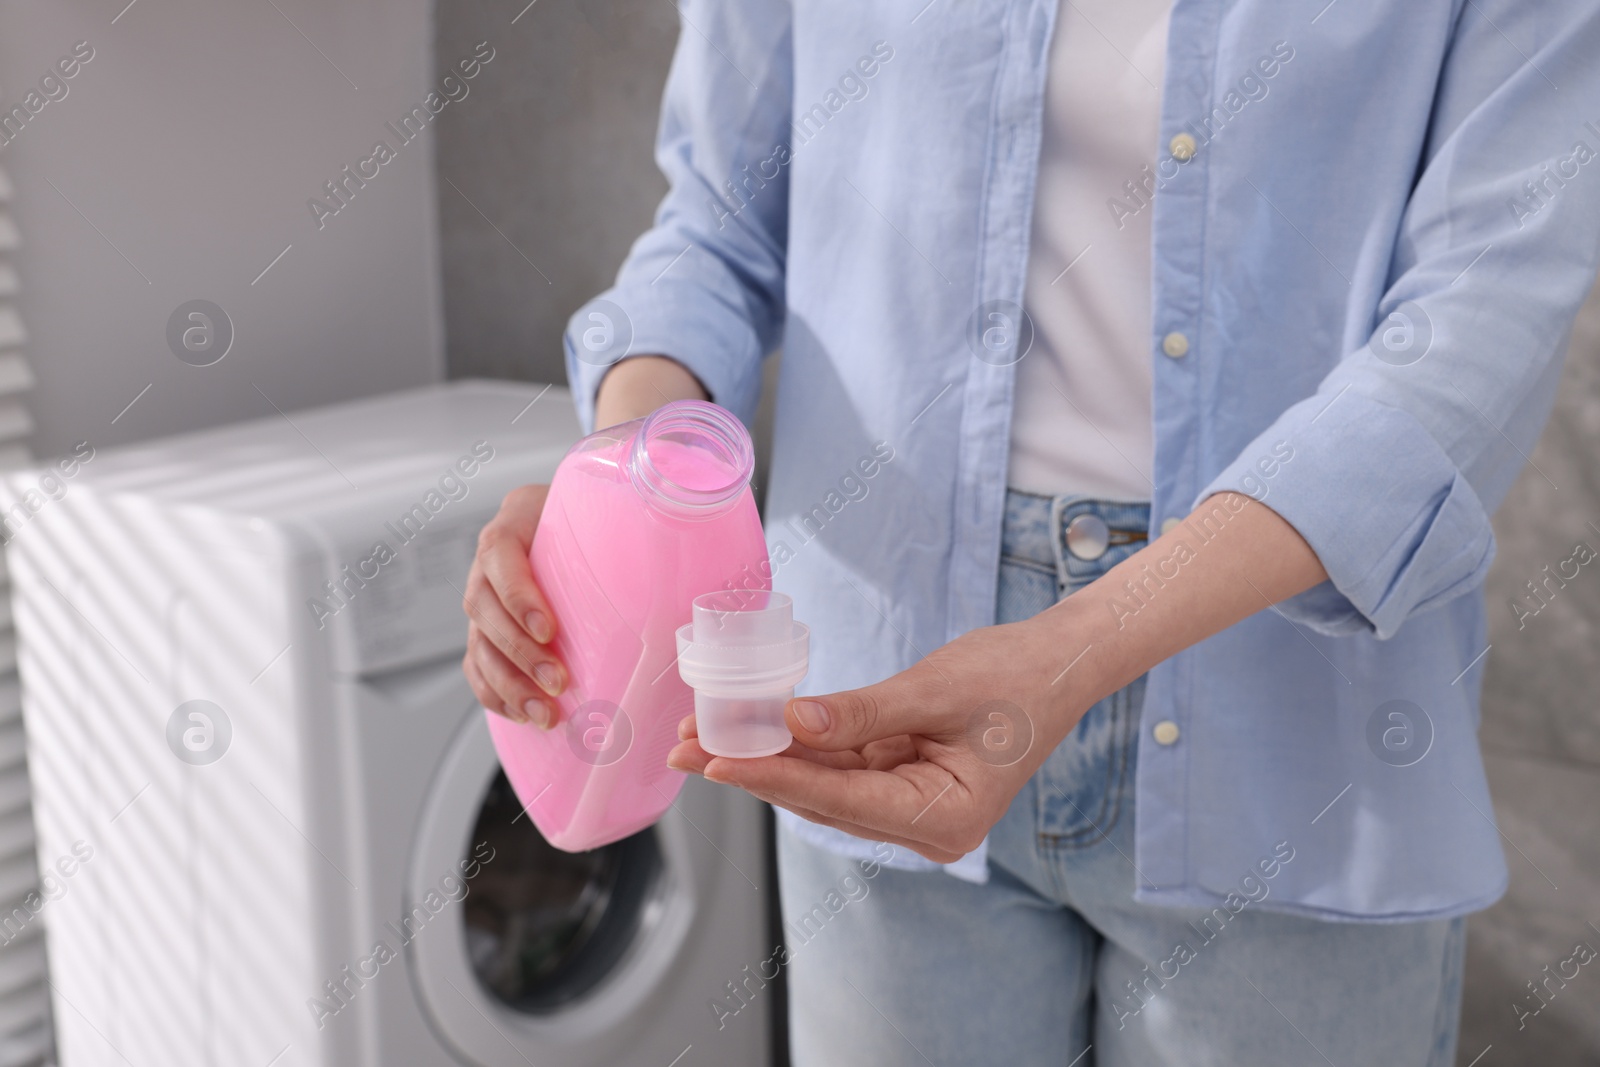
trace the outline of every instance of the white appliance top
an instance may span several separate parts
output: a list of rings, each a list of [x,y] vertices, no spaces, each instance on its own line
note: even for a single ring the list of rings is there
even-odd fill
[[[488,441],[498,453],[563,453],[581,434],[569,392],[565,387],[504,381],[460,380],[335,405],[292,412],[98,452],[70,481],[70,489],[88,488],[103,495],[132,494],[169,504],[270,519],[306,519],[322,513],[359,508],[363,499],[430,485],[477,441]]]
[[[327,642],[328,669],[339,675],[368,675],[460,653],[467,631],[460,604],[478,533],[512,487],[548,481],[580,431],[568,389],[559,386],[465,379],[317,409],[290,412],[131,446],[99,450],[69,477],[60,503],[45,503],[36,522],[82,527],[86,544],[106,535],[123,558],[156,566],[189,553],[228,558],[228,565],[279,569],[297,622],[285,640]],[[5,506],[39,480],[42,471],[24,471],[6,477]]]

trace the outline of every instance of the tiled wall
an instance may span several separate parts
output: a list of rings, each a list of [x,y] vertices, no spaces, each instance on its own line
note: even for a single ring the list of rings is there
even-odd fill
[[[632,239],[646,226],[664,186],[650,159],[655,113],[677,26],[672,4],[630,0],[541,0],[513,25],[505,4],[472,0],[438,0],[438,60],[442,68],[489,39],[497,57],[474,83],[471,97],[442,116],[438,126],[444,288],[451,373],[562,380],[559,337],[568,313],[608,282]],[[1585,311],[1552,424],[1496,520],[1501,549],[1487,592],[1493,626],[1482,736],[1513,877],[1506,900],[1472,920],[1460,1065],[1480,1067],[1572,1067],[1600,1062],[1600,960],[1583,971],[1519,1032],[1513,1004],[1546,964],[1557,967],[1584,938],[1599,949],[1600,872],[1600,559],[1587,566],[1521,629],[1510,603],[1543,568],[1567,560],[1579,540],[1600,549],[1600,310],[1598,298]]]

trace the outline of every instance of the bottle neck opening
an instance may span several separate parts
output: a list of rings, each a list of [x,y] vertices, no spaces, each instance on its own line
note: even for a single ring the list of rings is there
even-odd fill
[[[629,465],[630,478],[643,497],[660,509],[681,518],[712,518],[731,509],[747,487],[754,467],[753,445],[744,425],[723,408],[698,400],[673,401],[648,416],[634,438]]]

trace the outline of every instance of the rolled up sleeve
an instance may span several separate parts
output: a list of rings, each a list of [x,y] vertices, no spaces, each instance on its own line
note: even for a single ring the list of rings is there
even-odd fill
[[[1409,412],[1351,391],[1332,401],[1320,395],[1294,406],[1211,483],[1200,498],[1226,490],[1257,496],[1295,527],[1308,541],[1328,573],[1329,581],[1281,605],[1285,614],[1324,633],[1344,633],[1369,630],[1388,638],[1406,618],[1472,589],[1483,581],[1495,551],[1488,511],[1467,478],[1428,430]],[[1292,442],[1293,452],[1263,497],[1253,457],[1267,454],[1281,441]]]
[[[716,402],[749,420],[759,395],[762,357],[776,346],[783,318],[788,198],[788,139],[793,61],[789,3],[772,0],[682,0],[680,35],[664,95],[655,158],[670,186],[651,227],[633,246],[613,287],[581,307],[570,319],[564,341],[568,374],[584,427],[593,429],[595,397],[603,375],[619,360],[648,353],[669,356],[692,370]]]
[[[1250,494],[1276,511],[1306,539],[1327,570],[1329,581],[1281,605],[1286,616],[1324,633],[1370,632],[1388,638],[1410,617],[1480,587],[1495,550],[1489,519],[1533,449],[1554,397],[1572,319],[1594,280],[1600,252],[1600,63],[1600,16],[1594,4],[1567,2],[1538,7],[1488,1],[1465,5],[1444,70],[1422,168],[1400,226],[1393,276],[1366,344],[1344,355],[1311,396],[1289,407],[1200,492],[1195,503],[1221,490]],[[1519,24],[1543,45],[1527,56],[1509,47],[1501,31]],[[1263,455],[1276,455],[1269,480],[1257,468]]]

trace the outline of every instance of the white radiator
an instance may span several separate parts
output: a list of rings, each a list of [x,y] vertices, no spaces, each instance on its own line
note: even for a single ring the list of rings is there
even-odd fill
[[[43,930],[37,914],[48,901],[41,889],[37,864],[11,605],[9,576],[0,554],[0,1067],[35,1067],[52,1059],[52,1042]],[[19,284],[13,256],[22,239],[12,216],[12,186],[4,171],[0,169],[0,471],[31,465],[32,456],[26,442],[34,427],[25,399],[35,380],[23,351],[27,338],[16,305]]]

